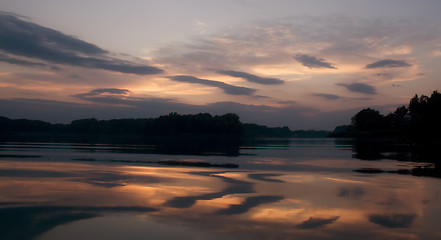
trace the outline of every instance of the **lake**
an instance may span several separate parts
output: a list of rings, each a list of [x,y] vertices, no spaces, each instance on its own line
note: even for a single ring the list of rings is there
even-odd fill
[[[36,239],[40,240],[67,239],[289,239],[441,239],[441,178],[418,174],[433,162],[430,155],[416,161],[405,147],[389,150],[377,147],[367,148],[350,139],[328,139],[292,139],[255,142],[234,146],[210,148],[206,150],[196,147],[194,151],[177,147],[170,148],[154,145],[130,145],[55,143],[23,143],[14,142],[0,143],[0,239]]]

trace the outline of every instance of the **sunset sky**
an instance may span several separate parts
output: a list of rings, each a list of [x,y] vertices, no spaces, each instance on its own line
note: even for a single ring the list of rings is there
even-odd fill
[[[0,116],[43,120],[55,123],[67,123],[75,119],[95,117],[99,119],[156,117],[173,112],[184,114],[207,112],[212,114],[237,113],[243,122],[251,122],[273,126],[287,126],[293,129],[321,129],[332,130],[335,126],[349,123],[351,116],[363,108],[373,107],[385,114],[408,102],[416,93],[428,95],[434,90],[441,90],[441,0],[271,0],[230,0],[218,1],[204,0],[118,1],[90,0],[86,1],[44,0],[36,1],[6,0],[0,2]]]

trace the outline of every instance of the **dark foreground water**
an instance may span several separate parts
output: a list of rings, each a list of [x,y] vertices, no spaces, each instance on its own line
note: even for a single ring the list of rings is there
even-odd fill
[[[292,140],[250,144],[228,152],[198,151],[201,155],[190,152],[180,155],[176,149],[169,154],[163,149],[158,152],[158,146],[126,145],[106,145],[30,143],[0,143],[0,239],[37,239],[41,240],[64,239],[277,239],[441,239],[441,179],[428,176],[415,176],[432,161],[410,162],[413,158],[409,152],[376,152],[369,148],[357,147],[351,140],[317,139],[292,139]]]

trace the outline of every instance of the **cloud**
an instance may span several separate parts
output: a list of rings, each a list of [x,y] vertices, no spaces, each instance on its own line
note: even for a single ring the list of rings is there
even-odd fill
[[[130,92],[131,91],[127,89],[109,88],[104,88],[100,89],[96,89],[89,91],[91,92],[79,94],[73,95],[75,97],[83,98],[101,96],[107,96],[111,95],[116,96],[120,95],[125,96],[129,94]]]
[[[304,65],[305,66],[311,68],[324,68],[337,69],[337,68],[331,65],[332,64],[327,62],[322,58],[316,58],[316,57],[304,54],[298,54],[294,56],[294,59],[298,61]]]
[[[100,48],[97,46],[70,36],[64,34],[58,31],[25,21],[13,15],[0,13],[0,51],[17,56],[39,59],[48,62],[60,64],[107,70],[117,72],[143,75],[160,73],[164,71],[158,68],[111,57],[109,52]],[[20,64],[20,61],[15,61],[15,64]]]
[[[401,60],[384,59],[384,60],[377,61],[373,63],[366,65],[365,68],[369,69],[378,68],[382,68],[386,67],[389,68],[404,67],[408,67],[413,66],[405,61]]]
[[[327,100],[336,100],[341,98],[337,95],[331,94],[318,93],[314,93],[313,96],[319,97],[323,98]]]
[[[416,217],[416,215],[414,214],[404,214],[384,215],[375,214],[369,216],[369,221],[387,228],[406,228],[410,227],[410,226]]]
[[[231,85],[223,82],[213,80],[201,79],[197,78],[193,76],[181,75],[177,75],[179,76],[173,76],[169,77],[169,79],[180,82],[183,82],[199,84],[210,86],[217,87],[223,90],[225,93],[233,95],[252,95],[257,90],[249,88]]]
[[[51,66],[51,70],[58,71],[59,71],[63,69],[57,66]]]
[[[369,85],[362,83],[353,83],[351,84],[339,83],[336,85],[339,85],[345,87],[350,91],[359,93],[370,94],[376,94],[376,92],[375,88]]]
[[[285,104],[289,105],[296,104],[296,101],[290,100],[285,100],[287,101],[281,100],[283,101],[278,101],[279,104]]]
[[[326,225],[328,225],[334,222],[339,219],[339,216],[334,216],[336,217],[326,218],[315,218],[311,217],[307,220],[296,226],[297,228],[302,229],[310,229],[322,227]]]
[[[77,98],[93,102],[98,103],[109,105],[128,106],[137,109],[147,109],[156,110],[162,108],[164,108],[161,114],[167,114],[178,109],[186,109],[187,105],[178,103],[171,99],[159,98],[132,97],[128,95],[132,92],[128,89],[108,88],[101,89],[94,89],[89,92],[76,94],[72,96]],[[174,109],[169,111],[165,109]]]
[[[223,70],[219,71],[218,72],[218,73],[234,77],[242,78],[250,82],[251,82],[268,85],[275,84],[280,84],[284,83],[284,80],[279,79],[275,78],[265,78],[261,77],[251,74],[243,72],[237,71],[228,70],[222,71]]]
[[[23,60],[5,55],[0,53],[0,61],[5,62],[10,64],[14,64],[23,66],[32,67],[43,67],[47,66],[46,64],[37,62],[34,62]]]
[[[382,59],[390,58],[384,56],[399,56],[408,55],[408,51],[418,54],[417,46],[438,44],[439,34],[432,31],[425,25],[415,28],[416,23],[409,20],[399,21],[395,20],[385,21],[372,20],[355,17],[334,16],[314,17],[295,16],[256,22],[251,25],[239,25],[225,31],[217,32],[194,38],[191,42],[175,42],[158,49],[154,52],[154,61],[167,67],[173,75],[177,74],[197,76],[209,76],[213,70],[235,70],[258,74],[263,73],[285,80],[287,84],[299,80],[309,79],[312,75],[302,74],[302,68],[308,69],[294,59],[302,55],[306,58],[310,57],[312,61],[303,61],[306,63],[310,62],[311,69],[320,70],[321,79],[329,79],[348,74],[359,76],[363,73],[365,65],[372,62],[372,55]],[[420,66],[416,65],[411,68],[397,68],[401,73],[395,73],[388,81],[414,80]],[[269,95],[269,89],[259,89],[259,93],[272,97],[281,97],[275,95],[273,90]],[[324,70],[331,75],[326,76]],[[313,82],[305,82],[307,86]],[[332,67],[340,69],[333,71]],[[382,70],[390,70],[388,67]]]
[[[262,95],[254,95],[253,97],[257,99],[271,99],[271,97]]]

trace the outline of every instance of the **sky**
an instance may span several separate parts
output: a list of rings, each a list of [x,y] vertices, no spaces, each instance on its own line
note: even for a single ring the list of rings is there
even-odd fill
[[[170,113],[191,114],[206,112],[216,115],[232,112],[238,114],[242,121],[274,126],[287,126],[293,129],[319,129],[332,130],[335,126],[350,123],[350,118],[363,108],[372,107],[386,114],[407,103],[416,94],[430,95],[433,90],[441,90],[441,0],[332,0],[228,0],[220,1],[204,0],[118,1],[90,0],[86,1],[44,0],[37,1],[3,0],[0,4],[0,116],[43,120],[55,123],[68,123],[73,120],[94,117],[98,119],[156,117]]]

